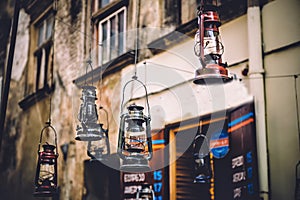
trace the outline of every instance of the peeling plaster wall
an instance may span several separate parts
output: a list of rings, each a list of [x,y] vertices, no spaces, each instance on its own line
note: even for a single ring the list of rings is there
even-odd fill
[[[300,49],[299,45],[300,39],[300,21],[294,19],[300,19],[300,12],[299,14],[300,3],[298,0],[277,0],[270,3],[263,8],[262,13],[262,23],[264,46],[264,52],[266,53],[294,43],[298,43],[298,45],[275,52],[267,54],[264,59],[265,71],[266,76],[275,78],[267,78],[265,82],[266,98],[267,125],[268,135],[268,143],[270,171],[270,187],[272,200],[293,199],[295,190],[296,180],[295,168],[300,156],[300,138],[298,127],[296,104],[300,105],[300,84],[299,75],[297,79],[292,75],[300,74]],[[298,102],[296,102],[296,95],[298,95]],[[284,19],[279,16],[286,16]],[[279,76],[287,76],[281,78]]]
[[[200,3],[198,1],[194,0],[185,0],[181,2],[183,3],[182,4],[181,15],[182,15],[181,20],[183,24],[195,18],[197,18],[197,8],[199,4],[197,4],[197,2]]]
[[[28,15],[25,13],[23,9],[20,12],[19,18],[19,22],[18,26],[16,43],[15,45],[17,49],[18,47],[18,51],[15,51],[13,63],[12,78],[13,79],[17,81],[19,81],[21,77],[25,67],[27,63],[29,44],[29,23],[30,19]]]
[[[84,55],[87,48],[83,46],[88,43],[85,31],[89,31],[85,26],[89,21],[84,10],[86,6],[83,1],[58,0],[58,11],[56,17],[54,43],[54,69],[53,74],[55,85],[55,89],[51,99],[52,110],[51,114],[52,124],[58,134],[58,172],[60,192],[60,199],[80,200],[87,192],[84,186],[84,169],[83,162],[88,158],[86,154],[86,143],[75,140],[78,110],[80,105],[81,89],[72,83],[75,78],[84,75],[86,68],[86,59],[88,55]],[[169,123],[182,120],[232,106],[239,102],[232,99],[237,98],[242,102],[251,99],[242,85],[237,83],[226,86],[222,90],[237,90],[241,91],[225,97],[229,98],[222,102],[224,107],[214,107],[213,100],[210,93],[207,89],[193,85],[190,80],[194,77],[194,70],[199,67],[197,59],[193,51],[193,38],[187,38],[187,40],[163,53],[148,60],[146,66],[142,62],[138,63],[138,75],[141,80],[146,83],[150,92],[158,92],[163,89],[171,88],[149,97],[153,128],[160,128]],[[25,94],[33,90],[32,86],[26,86],[25,82],[32,83],[34,79],[35,70],[32,66],[34,59],[23,57],[16,57],[15,62],[21,65],[15,70],[16,79],[11,86],[6,127],[6,135],[1,153],[0,195],[8,199],[34,199],[32,195],[34,188],[34,180],[37,158],[37,148],[40,132],[48,119],[50,98],[46,98],[24,111],[17,106],[18,102],[23,98]],[[111,145],[111,152],[115,154],[117,147],[118,131],[122,90],[125,82],[130,80],[134,66],[130,65],[120,72],[112,74],[94,84],[97,88],[97,106],[101,105],[108,111],[109,130]],[[139,46],[142,50],[148,43],[174,30],[176,25],[165,15],[165,6],[164,1],[153,1],[141,0],[139,25],[140,29]],[[134,19],[136,15],[136,1],[130,1],[128,12],[129,17],[128,24],[128,30],[130,34],[128,47],[133,47],[136,23]],[[189,10],[183,14],[181,19],[183,23],[195,18],[195,3],[190,1],[183,1],[182,10]],[[27,21],[25,16],[23,33],[23,37],[19,36],[20,44],[26,47],[28,37],[32,37],[30,27],[26,26]],[[133,93],[133,97],[138,97],[145,93],[138,88],[129,88]],[[67,154],[64,161],[61,146],[66,144],[69,148]],[[31,49],[24,48],[21,52],[17,50],[16,55],[27,55]],[[98,109],[98,113],[101,122],[105,121],[105,114]],[[156,65],[160,64],[180,70],[173,70]],[[146,49],[143,57],[152,56]],[[144,102],[137,100],[137,103],[144,105]],[[204,101],[205,98],[211,98],[208,102]],[[27,74],[29,80],[25,80]],[[106,129],[107,124],[103,123]]]
[[[52,121],[52,125],[56,130],[58,138],[58,182],[60,189],[60,199],[66,199],[81,200],[84,191],[83,184],[83,161],[87,159],[85,143],[75,142],[75,130],[73,126],[74,117],[73,114],[73,95],[79,93],[79,91],[72,82],[74,78],[79,76],[78,72],[84,60],[83,49],[83,36],[78,30],[84,30],[84,23],[81,12],[82,8],[81,1],[59,1],[57,17],[55,28],[54,49],[55,53],[54,58],[54,75],[55,89],[51,99],[52,110],[51,115]],[[35,68],[34,70],[33,60],[27,60],[27,56],[31,56],[28,49],[29,38],[34,39],[34,35],[29,35],[28,16],[22,11],[20,16],[24,17],[20,20],[19,29],[16,46],[12,80],[9,95],[4,137],[3,137],[0,160],[0,193],[1,199],[35,199],[32,194],[34,190],[34,182],[37,159],[38,143],[41,131],[48,119],[49,111],[49,96],[25,110],[21,110],[17,103],[24,98],[28,81],[34,80]],[[63,153],[60,146],[64,144],[69,144],[69,149],[66,162],[63,159]],[[26,79],[27,74],[31,80]],[[71,10],[74,15],[69,15]]]
[[[78,1],[64,0],[58,2],[58,10],[55,28],[54,51],[54,72],[55,90],[52,96],[52,124],[56,129],[58,136],[60,199],[80,200],[86,193],[84,186],[84,160],[88,158],[86,154],[86,143],[75,141],[78,109],[80,105],[81,89],[72,84],[74,79],[84,74],[86,65],[85,60],[89,55],[85,55],[87,40],[85,33],[86,29],[85,25],[89,20],[85,15],[84,10],[86,1]],[[143,54],[146,59],[137,63],[137,74],[140,80],[146,84],[149,94],[150,107],[152,119],[152,128],[159,129],[168,124],[232,107],[253,100],[252,95],[248,93],[246,81],[242,82],[237,81],[218,87],[201,87],[193,84],[194,70],[199,67],[199,62],[193,51],[193,37],[186,40],[166,51],[150,58],[146,56],[153,56],[149,51]],[[18,103],[24,96],[30,85],[25,86],[25,82],[34,80],[32,66],[33,60],[25,57],[30,49],[26,49],[27,37],[30,32],[25,15],[24,27],[20,33],[18,46],[26,46],[22,49],[16,48],[14,79],[11,84],[5,129],[0,158],[0,193],[1,199],[34,199],[32,195],[37,155],[37,148],[40,132],[48,118],[49,104],[48,97],[24,111],[19,108]],[[287,192],[291,193],[293,173],[292,167],[298,157],[296,142],[298,138],[295,120],[281,124],[282,119],[291,119],[296,117],[292,89],[292,81],[270,79],[266,81],[266,97],[269,101],[267,108],[269,143],[271,159],[271,172],[274,194],[280,199],[284,198]],[[108,112],[109,129],[112,153],[116,152],[122,90],[124,85],[133,75],[134,65],[130,65],[119,72],[110,75],[95,84],[97,88],[97,106],[102,105]],[[299,35],[293,24],[295,20],[278,19],[274,26],[274,16],[280,17],[278,10],[285,12],[289,9],[281,10],[283,1],[278,0],[266,5],[262,12],[265,51],[270,51],[290,43],[299,41]],[[165,1],[154,1],[142,0],[139,20],[140,34],[140,48],[145,48],[148,43],[154,39],[164,35],[175,28],[174,24],[167,24],[163,10]],[[247,45],[246,16],[242,16],[221,26],[221,32],[225,47],[224,60],[231,64],[241,62],[248,58]],[[264,58],[266,70],[269,75],[280,75],[286,73],[299,73],[299,63],[297,58],[299,47],[269,55]],[[181,21],[185,23],[195,18],[196,1],[182,1],[182,9]],[[128,12],[128,29],[131,34],[128,47],[133,47],[136,21],[134,21],[136,1],[130,1]],[[146,105],[143,98],[144,92],[142,86],[137,85],[128,88],[129,92],[125,96],[127,100],[131,97],[136,98],[135,102],[142,105]],[[241,77],[241,70],[246,66],[246,62],[230,68]],[[283,25],[287,28],[279,29],[285,33],[292,29],[293,35],[279,34],[274,34],[275,29]],[[60,145],[68,144],[67,160],[63,160],[63,154]],[[105,121],[105,114],[97,110],[101,121]],[[286,148],[293,156],[293,160],[285,156]],[[292,137],[288,138],[284,131],[293,133]],[[294,13],[290,18],[296,19],[298,15]],[[283,182],[286,191],[280,191]],[[293,4],[299,6],[298,2],[290,0]],[[25,79],[26,74],[30,75],[30,80]],[[285,171],[287,164],[289,173]],[[290,10],[297,7],[290,6]],[[279,170],[282,175],[277,176]]]

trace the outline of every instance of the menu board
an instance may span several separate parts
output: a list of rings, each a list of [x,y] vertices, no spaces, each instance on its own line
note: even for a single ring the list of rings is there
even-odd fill
[[[153,151],[154,151],[152,159],[149,162],[150,168],[153,170],[150,172],[133,173],[123,172],[121,174],[121,187],[122,195],[121,199],[126,200],[136,200],[137,191],[142,189],[143,184],[150,184],[155,195],[155,200],[162,200],[164,195],[165,186],[164,182],[165,172],[165,168],[160,168],[158,165],[162,166],[164,159],[164,151],[158,151],[165,147],[164,133],[161,129],[160,131],[152,131],[152,135]]]
[[[232,199],[236,200],[239,199],[248,200],[259,199],[258,194],[259,194],[258,181],[258,174],[256,144],[256,137],[254,113],[254,104],[247,104],[234,110],[230,114],[230,122],[228,125],[228,131],[231,137],[231,156],[232,194]]]
[[[123,186],[122,191],[123,195],[122,199],[127,200],[136,200],[136,197],[137,191],[142,189],[142,184],[149,182],[151,182],[151,174],[149,173],[131,173],[123,172],[122,175],[122,180]]]

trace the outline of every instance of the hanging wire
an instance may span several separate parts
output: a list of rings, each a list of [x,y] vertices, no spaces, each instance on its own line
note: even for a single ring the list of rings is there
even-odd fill
[[[55,60],[54,62],[55,55],[54,57],[55,51],[55,26],[56,18],[55,16],[57,12],[58,4],[57,0],[55,0],[53,3],[53,19],[51,33],[51,38],[53,46],[52,47],[52,58],[51,62],[52,62],[50,66],[51,67],[50,72],[50,88],[52,87],[53,83],[53,71]],[[46,124],[51,125],[51,121],[52,107],[52,96],[53,95],[49,94],[49,115],[48,122],[46,122]]]
[[[299,117],[299,112],[298,97],[297,82],[298,75],[294,75],[294,89],[295,93],[296,109],[297,125],[299,140],[299,149],[300,147],[300,132]]]
[[[104,111],[106,116],[106,122],[107,124],[106,125],[107,129],[106,127],[108,133],[109,127],[109,117],[108,113],[106,109],[104,109],[104,107],[100,105],[99,109]]]
[[[146,61],[142,64],[144,64],[145,75],[144,78],[146,84],[147,82],[147,68]],[[146,102],[145,101],[144,108],[146,106]]]
[[[134,47],[135,52],[134,61],[134,73],[132,77],[132,80],[136,80],[138,79],[137,74],[137,65],[138,59],[139,37],[139,24],[140,6],[140,0],[136,0],[136,14],[135,18],[136,18],[135,30]],[[132,84],[131,87],[131,95],[130,99],[134,98],[133,97],[133,94],[134,84]],[[124,107],[122,105],[121,103],[121,107]],[[142,83],[139,81],[138,81],[138,82]],[[131,82],[133,81],[128,81]],[[128,84],[127,82],[126,85]],[[125,85],[124,88],[126,87]],[[124,92],[123,95],[124,97]],[[123,110],[122,108],[120,109]]]
[[[49,117],[48,122],[50,126],[51,122],[51,117],[52,107],[51,103],[52,105],[52,98],[50,94],[49,101]]]
[[[87,65],[86,66],[86,71],[85,75],[87,75],[88,71],[87,73],[89,66],[91,70],[91,72],[92,80],[91,78],[92,86],[93,86],[94,75],[93,77],[94,74],[92,64],[92,62],[90,59],[86,61]],[[85,85],[87,85],[87,76],[85,79]]]
[[[94,78],[93,75],[94,71],[93,73],[92,60],[92,55],[91,57],[93,38],[93,25],[92,14],[92,10],[90,7],[90,31],[88,39],[89,41],[89,47],[88,51],[89,57],[87,61],[88,66],[86,68],[86,75],[87,73],[88,67],[89,65],[91,69],[92,81],[91,79],[92,85],[93,87],[93,82]],[[86,82],[86,79],[85,80]]]
[[[136,26],[135,37],[135,50],[134,67],[134,76],[131,78],[136,79],[137,79],[137,68],[138,52],[138,47],[139,31],[139,20],[140,4],[140,0],[136,0],[136,21],[135,28]]]

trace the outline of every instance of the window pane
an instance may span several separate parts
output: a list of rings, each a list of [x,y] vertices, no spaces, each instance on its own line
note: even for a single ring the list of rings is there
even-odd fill
[[[119,22],[118,27],[118,33],[119,31],[118,37],[119,35],[118,42],[119,42],[118,47],[118,55],[122,55],[120,54],[124,53],[124,27],[125,29],[124,24],[124,11],[120,12],[118,17],[119,19],[118,24]]]
[[[44,39],[44,27],[42,23],[40,27],[38,27],[38,47],[43,43]]]
[[[99,48],[99,52],[103,52],[99,54],[99,64],[107,63],[106,62],[117,57],[125,52],[125,39],[126,41],[125,35],[126,25],[125,21],[126,15],[125,17],[126,12],[125,7],[121,8],[121,9],[99,22],[99,37],[102,43],[102,48]]]
[[[117,43],[116,38],[116,17],[112,17],[110,21],[111,23],[110,38],[111,38],[110,41],[110,53],[111,51],[110,59],[112,59],[116,57],[117,56],[116,41]]]
[[[109,2],[111,0],[101,0],[101,7],[102,7],[106,6]]]
[[[102,59],[103,63],[107,62],[108,60],[108,50],[107,46],[108,48],[107,42],[108,44],[107,29],[107,22],[106,22],[102,24],[102,48],[103,46],[102,53]]]
[[[36,76],[40,76],[36,78],[38,79],[37,85],[37,89],[39,89],[43,88],[44,84],[45,74],[45,68],[47,57],[46,59],[45,50],[44,48],[41,54],[41,57],[40,66],[37,67],[39,67],[38,72],[40,73]]]
[[[52,18],[48,18],[46,24],[47,24],[46,35],[46,40],[50,38],[52,33],[53,25],[53,18],[51,17]]]
[[[39,51],[36,56],[36,78],[35,89],[37,90],[39,89],[40,77],[41,70],[42,60],[42,51]]]

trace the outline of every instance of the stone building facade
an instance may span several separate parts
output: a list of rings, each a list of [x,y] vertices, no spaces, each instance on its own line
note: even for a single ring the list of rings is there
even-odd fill
[[[194,72],[201,65],[194,53],[194,35],[197,29],[197,7],[201,1],[197,0],[151,0],[48,0],[42,1],[32,0],[24,1],[21,5],[14,59],[5,125],[0,153],[0,196],[4,199],[33,199],[34,179],[36,171],[38,143],[41,131],[49,119],[57,134],[59,195],[52,199],[116,199],[120,197],[121,190],[120,171],[107,167],[94,168],[88,163],[87,143],[75,140],[76,127],[79,123],[77,116],[81,102],[81,86],[87,83],[97,87],[97,98],[96,104],[105,108],[108,114],[107,123],[103,127],[108,128],[112,154],[116,156],[120,113],[124,85],[135,74],[147,86],[151,111],[153,130],[161,130],[169,125],[237,106],[250,101],[255,103],[260,196],[265,199],[291,199],[295,192],[296,184],[294,168],[299,158],[299,123],[297,106],[300,100],[293,97],[300,92],[299,79],[299,58],[300,24],[292,19],[299,19],[299,0],[253,1],[224,0],[206,2],[217,4],[222,22],[221,33],[225,49],[223,59],[228,62],[230,71],[238,76],[234,81],[219,88],[198,86],[192,83]],[[137,85],[133,85],[125,95],[128,102],[134,101],[144,105],[144,91]],[[176,199],[176,191],[170,189],[169,199]],[[99,121],[106,121],[105,117],[99,108]],[[216,104],[215,98],[222,99],[221,104]],[[261,65],[263,71],[252,66]],[[87,63],[88,59],[92,61],[91,68]],[[284,18],[279,17],[278,13],[283,13]],[[50,134],[45,137],[53,141]],[[221,94],[213,93],[219,89]],[[67,146],[67,151],[62,150]]]

